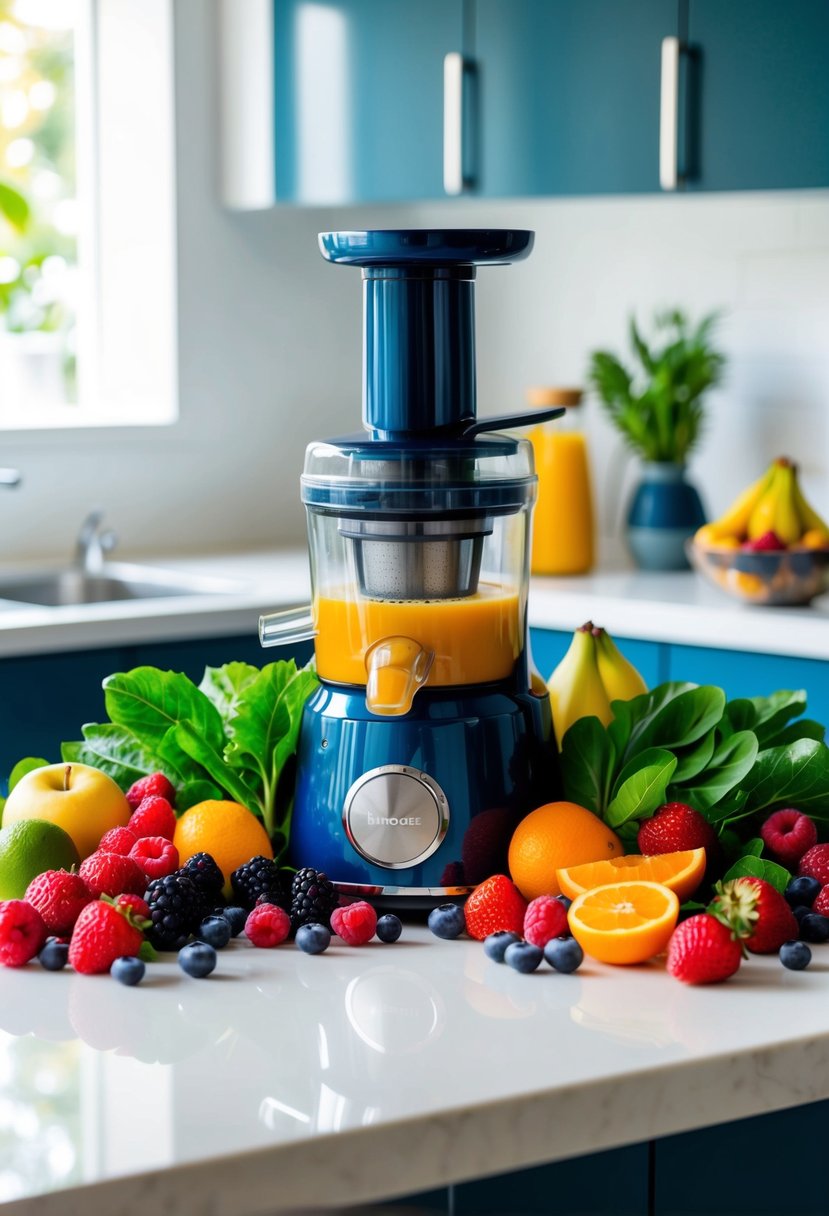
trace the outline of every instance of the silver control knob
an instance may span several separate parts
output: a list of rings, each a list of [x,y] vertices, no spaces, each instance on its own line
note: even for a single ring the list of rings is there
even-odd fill
[[[402,765],[384,765],[368,771],[355,781],[346,794],[343,809],[343,824],[350,843],[360,855],[373,864],[390,869],[404,869],[423,862],[440,846],[448,830],[449,808],[445,794],[436,781],[418,769]]]

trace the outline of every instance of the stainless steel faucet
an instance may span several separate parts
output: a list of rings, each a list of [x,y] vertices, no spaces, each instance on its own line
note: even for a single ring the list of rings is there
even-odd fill
[[[85,575],[91,576],[98,575],[103,571],[105,555],[114,549],[118,540],[117,534],[111,529],[102,530],[101,526],[104,518],[104,511],[100,508],[95,508],[87,515],[82,524],[76,544],[76,562]]]
[[[21,481],[21,476],[18,470],[11,468],[0,468],[0,485],[4,486],[15,487],[19,485]]]

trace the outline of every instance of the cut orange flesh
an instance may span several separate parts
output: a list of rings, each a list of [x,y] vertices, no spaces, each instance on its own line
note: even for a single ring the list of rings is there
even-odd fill
[[[657,855],[630,855],[610,858],[557,870],[556,875],[561,891],[572,900],[585,891],[602,885],[633,881],[657,882],[673,890],[682,902],[694,892],[703,878],[706,864],[705,848],[699,848]]]
[[[679,900],[676,893],[660,883],[648,881],[610,883],[585,891],[575,898],[568,912],[570,930],[585,952],[599,961],[621,965],[641,963],[665,950],[678,918]]]

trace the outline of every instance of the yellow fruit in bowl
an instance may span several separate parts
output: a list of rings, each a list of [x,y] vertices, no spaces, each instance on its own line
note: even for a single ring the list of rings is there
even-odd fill
[[[228,896],[231,892],[230,878],[233,871],[257,856],[273,857],[272,845],[262,822],[250,810],[238,803],[227,800],[207,800],[193,806],[183,813],[177,822],[173,843],[178,851],[181,865],[196,853],[205,852],[212,856],[225,878],[224,892]]]
[[[813,528],[806,531],[802,536],[799,543],[803,547],[811,549],[820,549],[829,547],[829,532],[820,528]]]
[[[23,899],[27,888],[32,879],[47,870],[62,869],[68,870],[79,865],[80,860],[77,849],[67,832],[52,822],[38,819],[25,819],[6,826],[0,832],[0,900]]]
[[[8,795],[3,812],[3,828],[24,820],[38,819],[54,823],[70,836],[82,861],[96,850],[103,834],[112,828],[126,825],[132,812],[125,795],[115,781],[101,770],[81,763],[58,763],[33,769],[20,779]]]
[[[543,805],[528,814],[518,825],[510,842],[508,860],[510,875],[526,900],[531,900],[543,894],[558,895],[561,890],[556,874],[556,870],[622,855],[623,847],[618,837],[600,818],[588,809],[569,801],[558,801]]]

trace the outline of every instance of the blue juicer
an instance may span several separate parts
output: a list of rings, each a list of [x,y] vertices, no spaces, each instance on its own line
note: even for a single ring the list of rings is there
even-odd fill
[[[466,894],[490,874],[506,871],[508,843],[515,826],[530,810],[559,796],[558,764],[547,690],[529,662],[526,621],[530,519],[536,484],[530,443],[500,432],[561,414],[554,409],[477,420],[473,286],[478,265],[503,265],[529,256],[534,234],[515,230],[410,230],[324,233],[318,240],[327,261],[361,267],[364,290],[363,432],[309,445],[300,486],[308,520],[312,589],[310,608],[263,617],[259,627],[263,646],[314,638],[319,687],[305,705],[300,729],[296,789],[289,847],[290,864],[323,869],[342,891],[392,905],[431,905]]]

